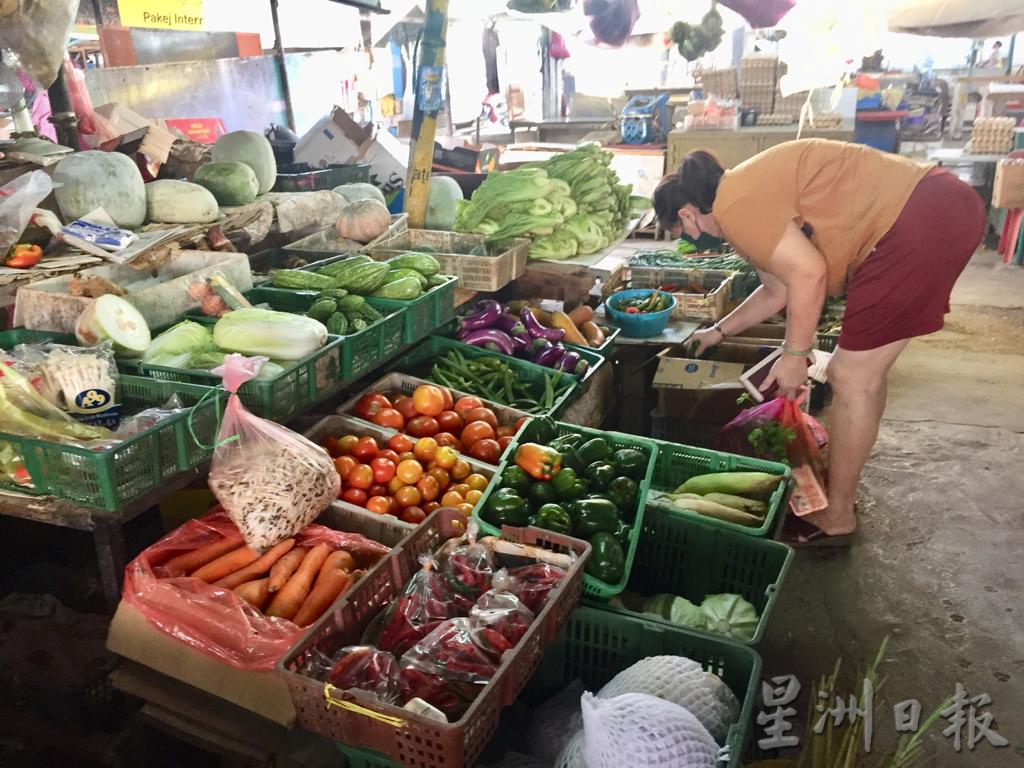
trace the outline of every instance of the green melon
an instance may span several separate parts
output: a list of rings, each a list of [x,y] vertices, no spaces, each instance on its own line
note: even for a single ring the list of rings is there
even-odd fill
[[[262,194],[271,190],[277,179],[277,165],[270,142],[262,134],[252,131],[239,130],[228,133],[218,138],[212,150],[212,161],[217,162],[240,162],[249,166],[255,174],[259,184],[258,193]]]
[[[145,186],[146,191],[148,219],[153,222],[170,223],[209,223],[217,220],[220,214],[217,201],[211,192],[201,185],[172,179],[163,179],[151,182]]]
[[[429,181],[428,196],[424,225],[426,229],[433,230],[451,231],[454,227],[457,210],[457,202],[463,200],[464,196],[460,186],[453,178],[445,176],[432,176]]]
[[[69,222],[82,217],[96,209],[102,207],[118,227],[137,228],[144,222],[146,214],[146,193],[142,177],[133,160],[121,153],[96,151],[84,151],[69,155],[58,163],[53,174],[55,198],[65,221]]]
[[[199,167],[194,176],[194,181],[211,192],[218,203],[226,206],[243,205],[254,201],[259,191],[259,182],[251,167],[242,162],[210,162]]]

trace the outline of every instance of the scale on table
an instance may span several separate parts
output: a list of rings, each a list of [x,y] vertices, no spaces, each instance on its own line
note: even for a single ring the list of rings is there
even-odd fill
[[[639,145],[665,142],[671,128],[668,102],[671,95],[667,93],[655,96],[634,95],[620,113],[620,134],[623,144]]]

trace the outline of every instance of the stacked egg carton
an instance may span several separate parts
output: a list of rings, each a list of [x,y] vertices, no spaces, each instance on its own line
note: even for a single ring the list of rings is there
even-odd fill
[[[1009,117],[985,117],[975,119],[973,126],[971,138],[965,147],[967,153],[974,154],[1007,154],[1013,147],[1013,137],[1015,125],[1014,119]]]
[[[798,119],[792,114],[774,112],[776,113],[758,113],[756,120],[757,126],[782,126],[791,125]]]
[[[809,91],[804,91],[798,92],[784,97],[780,91],[776,91],[774,109],[775,114],[798,116],[807,100],[809,96]]]
[[[778,79],[786,72],[786,66],[774,56],[754,55],[741,58],[739,76],[739,96],[743,108],[756,110],[760,113],[768,114],[773,113],[775,95],[778,85]]]
[[[738,99],[738,78],[736,68],[724,68],[726,69],[710,70],[701,73],[701,85],[705,96],[712,95],[726,99]]]

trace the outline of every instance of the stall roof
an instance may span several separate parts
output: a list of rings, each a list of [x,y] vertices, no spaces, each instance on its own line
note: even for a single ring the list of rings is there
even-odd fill
[[[888,14],[888,26],[891,31],[942,37],[962,37],[975,38],[998,37],[1024,31],[1024,4],[1019,0],[898,0],[890,8]]]

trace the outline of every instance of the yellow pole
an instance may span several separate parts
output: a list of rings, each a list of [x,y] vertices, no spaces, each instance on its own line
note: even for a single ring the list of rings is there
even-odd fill
[[[444,66],[449,0],[427,0],[423,35],[420,46],[420,60],[416,74],[415,104],[405,196],[405,209],[409,216],[409,227],[423,229],[427,202],[428,187],[432,164],[438,113],[444,104]]]

